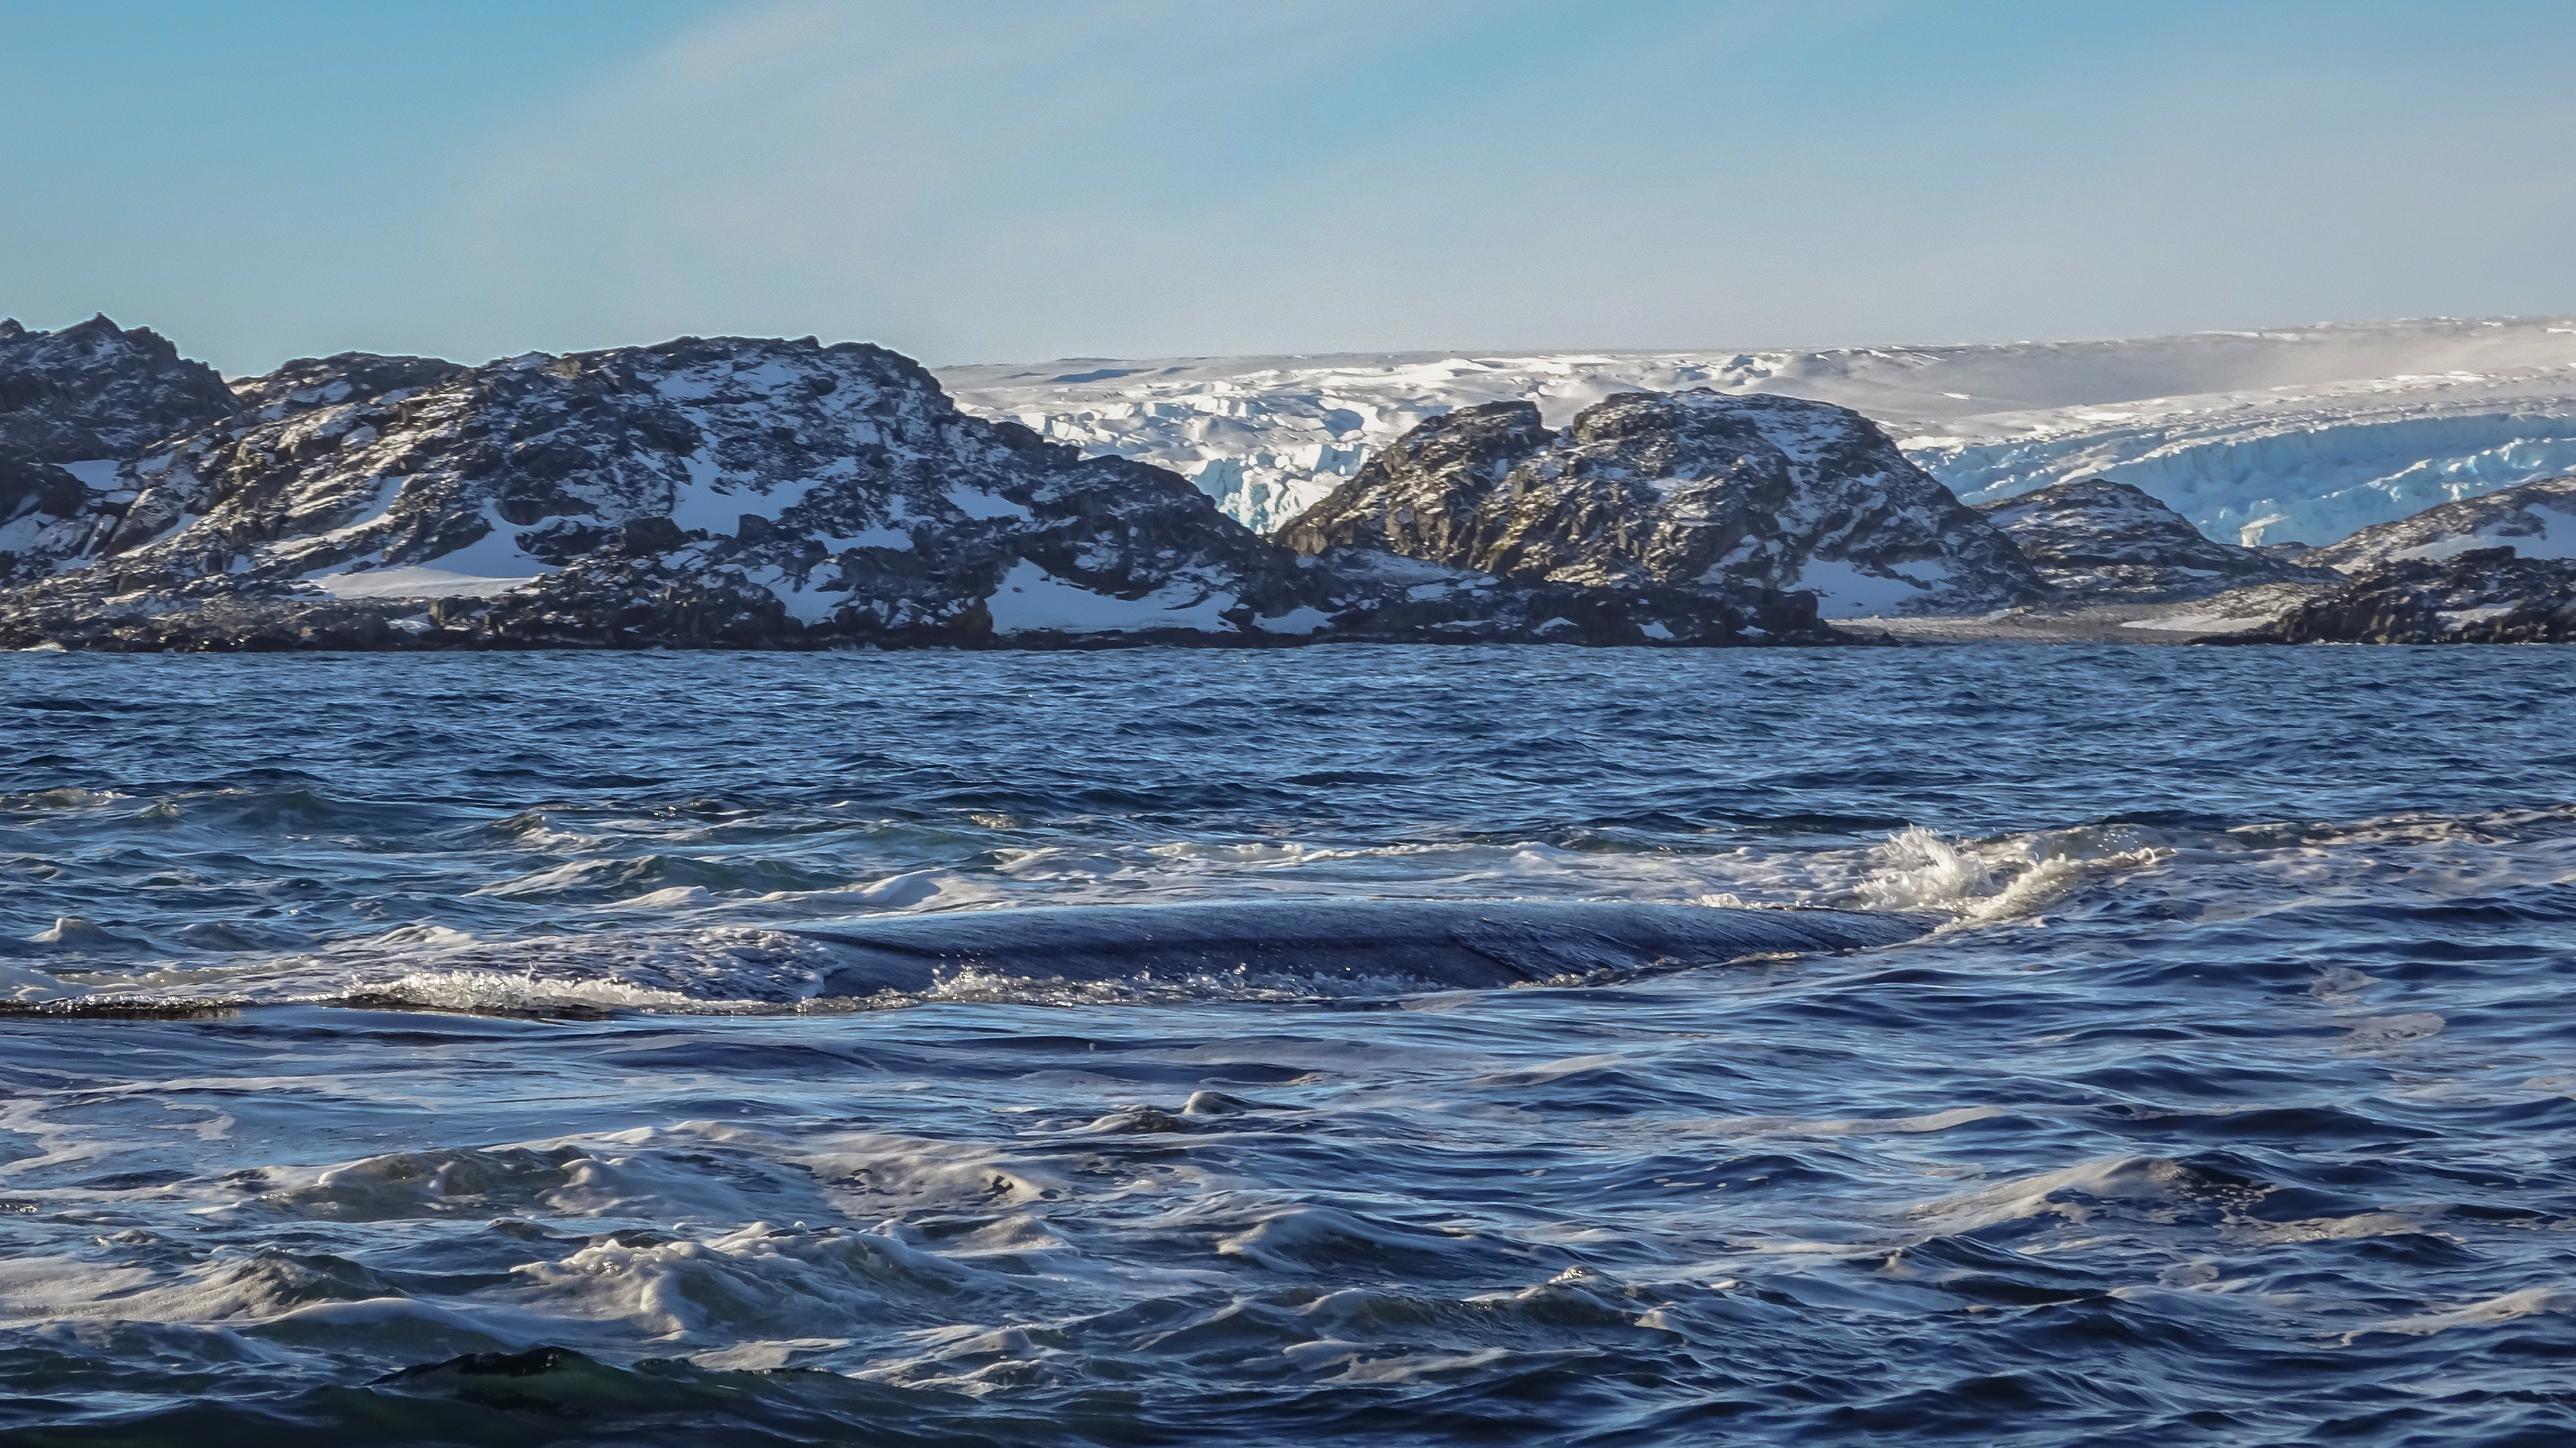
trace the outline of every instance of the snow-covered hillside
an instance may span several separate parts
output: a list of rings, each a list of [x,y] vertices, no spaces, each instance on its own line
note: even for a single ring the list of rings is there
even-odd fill
[[[1723,646],[1836,642],[1810,596],[1747,583],[1655,590],[1583,581],[1515,580],[1358,547],[1306,558],[1229,520],[1180,476],[1121,458],[1084,458],[1015,424],[964,416],[918,363],[868,344],[710,337],[560,356],[536,353],[480,365],[357,353],[297,361],[231,388],[158,337],[101,320],[53,334],[0,324],[0,647],[155,651],[704,647],[708,648],[1250,646],[1339,641]],[[1936,492],[1881,439],[1885,460]],[[1844,480],[1802,476],[1799,497]],[[1866,528],[1840,542],[1866,554]]]
[[[1697,389],[1670,394],[1631,394],[1585,408],[1563,430],[1547,430],[1527,401],[1482,405],[1427,421],[1371,461],[1357,477],[1273,536],[1299,553],[1328,555],[1346,547],[1385,551],[1525,581],[1618,590],[1812,593],[1825,619],[1970,613],[2041,602],[2050,591],[2013,540],[1903,458],[1883,431],[1849,409],[1794,398],[1729,395]]]
[[[1235,517],[1265,531],[1279,526],[1356,473],[1368,457],[1425,417],[1484,402],[1531,400],[1551,427],[1614,392],[1693,388],[1798,396],[1850,406],[1883,425],[1913,459],[1973,504],[2097,475],[2137,485],[2222,541],[2326,543],[2454,498],[2576,469],[2576,317],[2352,323],[2137,339],[1759,352],[1432,353],[1055,363],[944,368],[938,374],[965,409],[1016,420],[1088,452],[1118,454],[1184,472]]]

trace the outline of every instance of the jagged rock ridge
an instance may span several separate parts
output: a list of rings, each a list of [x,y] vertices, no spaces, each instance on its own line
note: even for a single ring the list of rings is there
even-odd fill
[[[2339,576],[2277,551],[2221,543],[2202,534],[2187,518],[2133,485],[2095,478],[2056,484],[2006,500],[1979,505],[1979,510],[2011,539],[2065,603],[2192,600],[2251,585],[2278,582],[2336,583]]]
[[[120,497],[112,482],[117,462],[138,456],[160,439],[232,415],[240,405],[213,368],[180,357],[174,343],[147,329],[122,329],[102,315],[56,332],[30,331],[13,319],[0,319],[0,584],[50,573],[59,560],[92,546],[116,523],[130,492]]]
[[[1599,588],[1760,596],[1811,592],[1825,617],[1975,612],[2044,598],[2048,588],[2008,537],[1907,461],[1874,425],[1849,409],[1784,397],[1694,391],[1619,394],[1584,410],[1561,433],[1545,428],[1533,403],[1509,402],[1467,408],[1427,420],[1379,453],[1354,477],[1278,532],[1280,540],[1307,554],[1345,547],[1378,549],[1513,578]]]

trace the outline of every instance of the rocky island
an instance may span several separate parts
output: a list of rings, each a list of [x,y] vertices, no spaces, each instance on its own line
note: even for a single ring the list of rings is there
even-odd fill
[[[1892,452],[1858,435],[1791,468],[1754,427],[1751,451],[1712,452],[1712,419],[1814,410],[1774,399],[1616,399],[1599,422],[1631,453],[1711,468],[1698,494],[1725,508],[1757,553],[1679,579],[1663,561],[1587,568],[1456,557],[1376,540],[1298,551],[1243,528],[1176,473],[1114,457],[1084,457],[1017,424],[962,414],[930,374],[906,357],[867,344],[720,338],[469,365],[358,353],[298,361],[229,386],[155,334],[99,319],[58,333],[0,333],[0,434],[9,471],[0,504],[0,646],[201,650],[589,647],[1091,647],[1146,643],[1257,646],[1324,641],[1668,643],[1833,643],[1800,572],[1811,565],[1907,590],[1959,573],[1957,548],[2012,589],[2035,586],[2009,545],[1897,458],[1890,505],[1853,516],[1853,492],[1886,491]],[[1442,418],[1425,445],[1459,430]]]

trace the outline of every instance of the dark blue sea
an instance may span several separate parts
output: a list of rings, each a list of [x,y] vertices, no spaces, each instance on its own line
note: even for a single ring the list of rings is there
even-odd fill
[[[0,658],[0,999],[57,1008],[0,1019],[0,1441],[12,1445],[1468,1444],[2563,1445],[2576,1440],[2576,649],[1994,647],[1696,652],[1503,648],[1021,654]],[[1477,992],[1271,973],[1068,983],[966,971],[914,996],[822,998],[816,926],[894,912],[1360,897],[1837,906],[1941,921],[1916,943]]]

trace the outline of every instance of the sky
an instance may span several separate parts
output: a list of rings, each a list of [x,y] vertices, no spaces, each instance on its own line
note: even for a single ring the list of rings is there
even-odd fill
[[[485,359],[731,333],[873,340],[932,363],[1420,349],[1736,348],[2105,336],[2402,316],[2576,313],[2575,7],[2562,0],[2152,0],[449,0],[403,5],[345,0],[0,0],[0,314],[52,328],[104,311],[237,374],[346,349]]]

